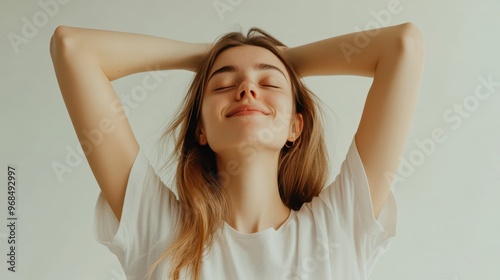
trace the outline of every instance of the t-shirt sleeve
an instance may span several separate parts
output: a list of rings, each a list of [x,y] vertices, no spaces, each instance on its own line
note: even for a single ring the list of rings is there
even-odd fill
[[[94,224],[94,232],[96,240],[105,246],[117,256],[128,279],[142,279],[147,271],[148,265],[155,261],[157,256],[164,250],[167,243],[171,242],[174,234],[174,226],[178,213],[178,202],[175,195],[162,181],[155,171],[145,155],[141,146],[133,164],[128,179],[120,223],[100,191],[95,207]]]
[[[364,167],[357,148],[354,137],[349,148],[345,159],[341,165],[340,171],[333,183],[323,190],[320,194],[320,198],[326,205],[330,206],[333,213],[333,217],[337,219],[337,225],[340,225],[344,231],[352,237],[354,247],[359,261],[363,263],[367,275],[369,275],[378,259],[389,247],[396,235],[397,225],[397,203],[392,189],[379,215],[378,219],[375,219],[370,193],[369,185]]]

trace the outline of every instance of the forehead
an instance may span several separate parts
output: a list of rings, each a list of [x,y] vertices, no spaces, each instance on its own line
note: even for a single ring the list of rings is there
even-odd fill
[[[279,58],[275,56],[272,52],[262,47],[247,45],[241,46],[233,47],[224,51],[218,56],[209,72],[209,74],[223,66],[230,65],[236,66],[240,69],[248,68],[252,68],[254,64],[259,63],[272,65],[278,68],[288,77],[288,71],[286,71],[286,68]]]

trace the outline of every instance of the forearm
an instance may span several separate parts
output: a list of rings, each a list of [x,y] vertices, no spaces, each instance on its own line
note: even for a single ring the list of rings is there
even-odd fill
[[[286,49],[286,54],[291,60],[293,65],[303,77],[310,76],[333,75],[355,75],[373,77],[380,59],[387,57],[401,50],[401,45],[402,37],[407,29],[412,27],[411,24],[406,23],[398,25],[381,28],[367,32],[363,31],[342,35],[300,46]]]
[[[114,80],[124,76],[140,72],[155,70],[159,70],[182,69],[191,71],[195,71],[197,64],[203,55],[207,52],[211,45],[208,43],[191,43],[179,41],[147,35],[104,30],[70,27],[63,26],[58,28],[55,32],[51,42],[51,48],[58,49],[54,45],[55,41],[64,42],[59,44],[58,48],[70,48],[73,50],[86,52],[95,57],[109,80]],[[58,39],[54,41],[54,35]]]

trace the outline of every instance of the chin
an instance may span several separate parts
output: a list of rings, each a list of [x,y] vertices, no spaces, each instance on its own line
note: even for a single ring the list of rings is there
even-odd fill
[[[217,153],[220,152],[238,152],[242,154],[253,154],[257,152],[268,151],[279,151],[283,148],[282,142],[285,143],[285,140],[281,142],[279,139],[269,138],[266,136],[249,135],[248,137],[241,137],[235,138],[231,141],[226,140],[218,143],[212,147],[211,145],[213,151]]]

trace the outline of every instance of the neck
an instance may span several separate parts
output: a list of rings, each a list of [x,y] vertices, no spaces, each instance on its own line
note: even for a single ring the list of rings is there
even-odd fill
[[[276,231],[289,216],[290,210],[282,201],[279,194],[278,183],[278,166],[279,152],[267,153],[266,152],[257,153],[250,159],[242,157],[217,156],[217,162],[219,178],[222,182],[229,190],[233,213],[233,215],[227,223],[236,230],[243,233],[254,233],[273,227]]]

